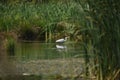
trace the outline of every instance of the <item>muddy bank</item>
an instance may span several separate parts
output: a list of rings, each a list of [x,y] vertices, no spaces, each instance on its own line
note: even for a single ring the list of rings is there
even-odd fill
[[[17,69],[15,62],[10,60],[7,53],[6,49],[6,45],[7,41],[6,36],[4,33],[0,33],[0,80],[4,78],[3,77],[7,76],[10,75],[8,76],[20,75],[19,71]]]

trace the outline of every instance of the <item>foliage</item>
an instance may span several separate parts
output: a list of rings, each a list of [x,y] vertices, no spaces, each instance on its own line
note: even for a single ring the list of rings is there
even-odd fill
[[[29,27],[40,27],[42,29],[42,33],[46,33],[47,34],[43,36],[46,36],[46,41],[48,41],[54,38],[53,36],[56,34],[55,29],[57,24],[62,21],[65,22],[70,23],[74,23],[74,25],[79,25],[77,24],[83,25],[83,18],[82,18],[84,14],[82,9],[80,5],[77,3],[72,1],[67,3],[57,2],[52,2],[41,4],[22,3],[17,3],[14,5],[10,4],[6,5],[4,4],[0,4],[0,22],[0,30],[3,31],[7,31],[7,32],[13,29],[19,29]],[[67,30],[71,28],[66,28]],[[70,26],[66,26],[64,27],[68,27]],[[59,32],[60,31],[56,32],[59,33]],[[72,32],[74,32],[73,30]]]
[[[118,4],[120,4],[118,1],[114,0],[106,0],[108,1],[100,0],[102,1],[96,0],[87,0],[84,5],[81,3],[82,7],[83,5],[84,10],[86,13],[86,30],[84,32],[84,40],[86,45],[87,45],[91,45],[92,49],[92,53],[96,54],[95,61],[95,65],[98,64],[100,65],[97,67],[98,79],[101,80],[112,80],[119,79],[120,61],[119,57],[120,55],[120,51],[119,53],[120,47],[120,27],[119,29],[120,23],[119,24],[120,20],[119,11],[120,8]],[[86,52],[89,53],[88,50],[87,46],[86,47]],[[97,64],[96,62],[97,60]]]
[[[20,32],[19,33],[19,37],[20,39],[29,40],[34,40],[35,39],[35,35],[36,35],[34,30],[30,27],[24,27],[19,30]]]
[[[15,52],[15,43],[14,39],[10,38],[8,38],[7,41],[6,47],[8,54],[9,55],[14,56]]]

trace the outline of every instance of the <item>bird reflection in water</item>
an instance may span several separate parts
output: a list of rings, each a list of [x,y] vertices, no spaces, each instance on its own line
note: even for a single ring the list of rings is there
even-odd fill
[[[62,44],[57,44],[56,47],[59,52],[65,51],[66,53],[67,49],[67,46]]]

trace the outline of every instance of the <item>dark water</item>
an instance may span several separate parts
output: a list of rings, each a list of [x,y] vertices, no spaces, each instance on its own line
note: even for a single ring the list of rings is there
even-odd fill
[[[77,43],[65,43],[63,44],[49,43],[29,42],[23,42],[21,43],[17,43],[15,47],[15,52],[13,53],[8,53],[4,55],[1,56],[0,67],[0,80],[65,80],[67,79],[60,75],[63,74],[61,75],[76,74],[80,74],[81,72],[82,65],[79,64],[81,64],[80,59],[83,58],[84,54],[83,48],[81,44]],[[75,69],[78,68],[78,70]],[[69,80],[71,80],[70,78]],[[76,60],[77,59],[79,60]]]

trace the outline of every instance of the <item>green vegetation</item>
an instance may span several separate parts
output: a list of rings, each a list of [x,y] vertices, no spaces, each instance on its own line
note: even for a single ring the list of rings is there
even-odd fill
[[[75,31],[74,26],[77,28],[81,26],[82,26],[83,20],[83,14],[84,16],[81,6],[79,4],[72,1],[73,2],[65,3],[60,2],[56,3],[52,2],[51,3],[37,4],[36,5],[31,3],[25,3],[27,4],[21,3],[17,3],[14,5],[12,5],[8,4],[7,6],[3,4],[0,4],[1,7],[0,12],[1,17],[0,18],[0,31],[7,31],[7,32],[11,30],[12,29],[17,29],[18,31],[22,29],[22,31],[27,31],[25,30],[28,29],[28,31],[32,28],[34,27],[34,29],[37,28],[35,29],[39,28],[41,32],[36,33],[38,38],[41,34],[47,40],[45,41],[50,41],[56,37],[54,36],[58,36],[60,35],[65,36],[65,34],[70,34],[70,30],[72,33],[72,35]],[[59,25],[62,25],[63,30],[61,31],[58,30],[59,28]],[[24,40],[24,38],[23,36],[29,35],[27,34],[23,34],[27,32],[22,32],[24,33],[19,35],[23,37]],[[69,28],[69,24],[71,27],[73,28]],[[69,33],[67,32],[68,30],[69,32]],[[63,34],[58,34],[61,33]],[[24,30],[23,29],[24,28],[25,28]],[[56,29],[57,27],[58,29]]]
[[[14,56],[15,52],[15,43],[14,39],[10,38],[6,39],[8,40],[6,44],[6,48],[8,53],[8,55],[13,56]]]
[[[118,80],[120,77],[120,57],[119,59],[120,53],[120,27],[119,29],[120,24],[120,20],[119,9],[120,9],[119,5],[120,3],[118,1],[114,0],[106,0],[108,1],[100,0],[102,1],[96,0],[89,0],[83,4],[81,3],[82,4],[87,16],[86,18],[87,22],[85,28],[86,26],[86,30],[84,32],[84,41],[86,45],[85,47],[86,53],[87,54],[95,54],[94,63],[95,66],[94,67],[96,70],[97,79],[100,80]],[[89,61],[89,59],[88,58],[87,61],[87,65]]]
[[[101,0],[80,0],[35,0],[27,1],[21,0],[23,1],[17,0],[1,0],[0,3],[0,32],[6,32],[8,33],[12,31],[16,33],[17,37],[22,40],[43,40],[47,42],[51,42],[57,38],[60,37],[67,36],[69,35],[71,40],[74,40],[79,42],[82,41],[83,43],[86,56],[85,55],[86,65],[86,76],[95,76],[96,79],[101,80],[116,80],[120,78],[120,57],[119,59],[120,53],[120,23],[120,11],[119,13],[120,8],[119,6],[120,2],[116,0],[105,0],[107,1]],[[10,51],[14,51],[14,41],[10,39],[10,41],[8,41],[8,50]],[[89,57],[87,56],[92,54],[96,55],[95,56],[91,63]],[[91,64],[93,65],[91,69]]]

